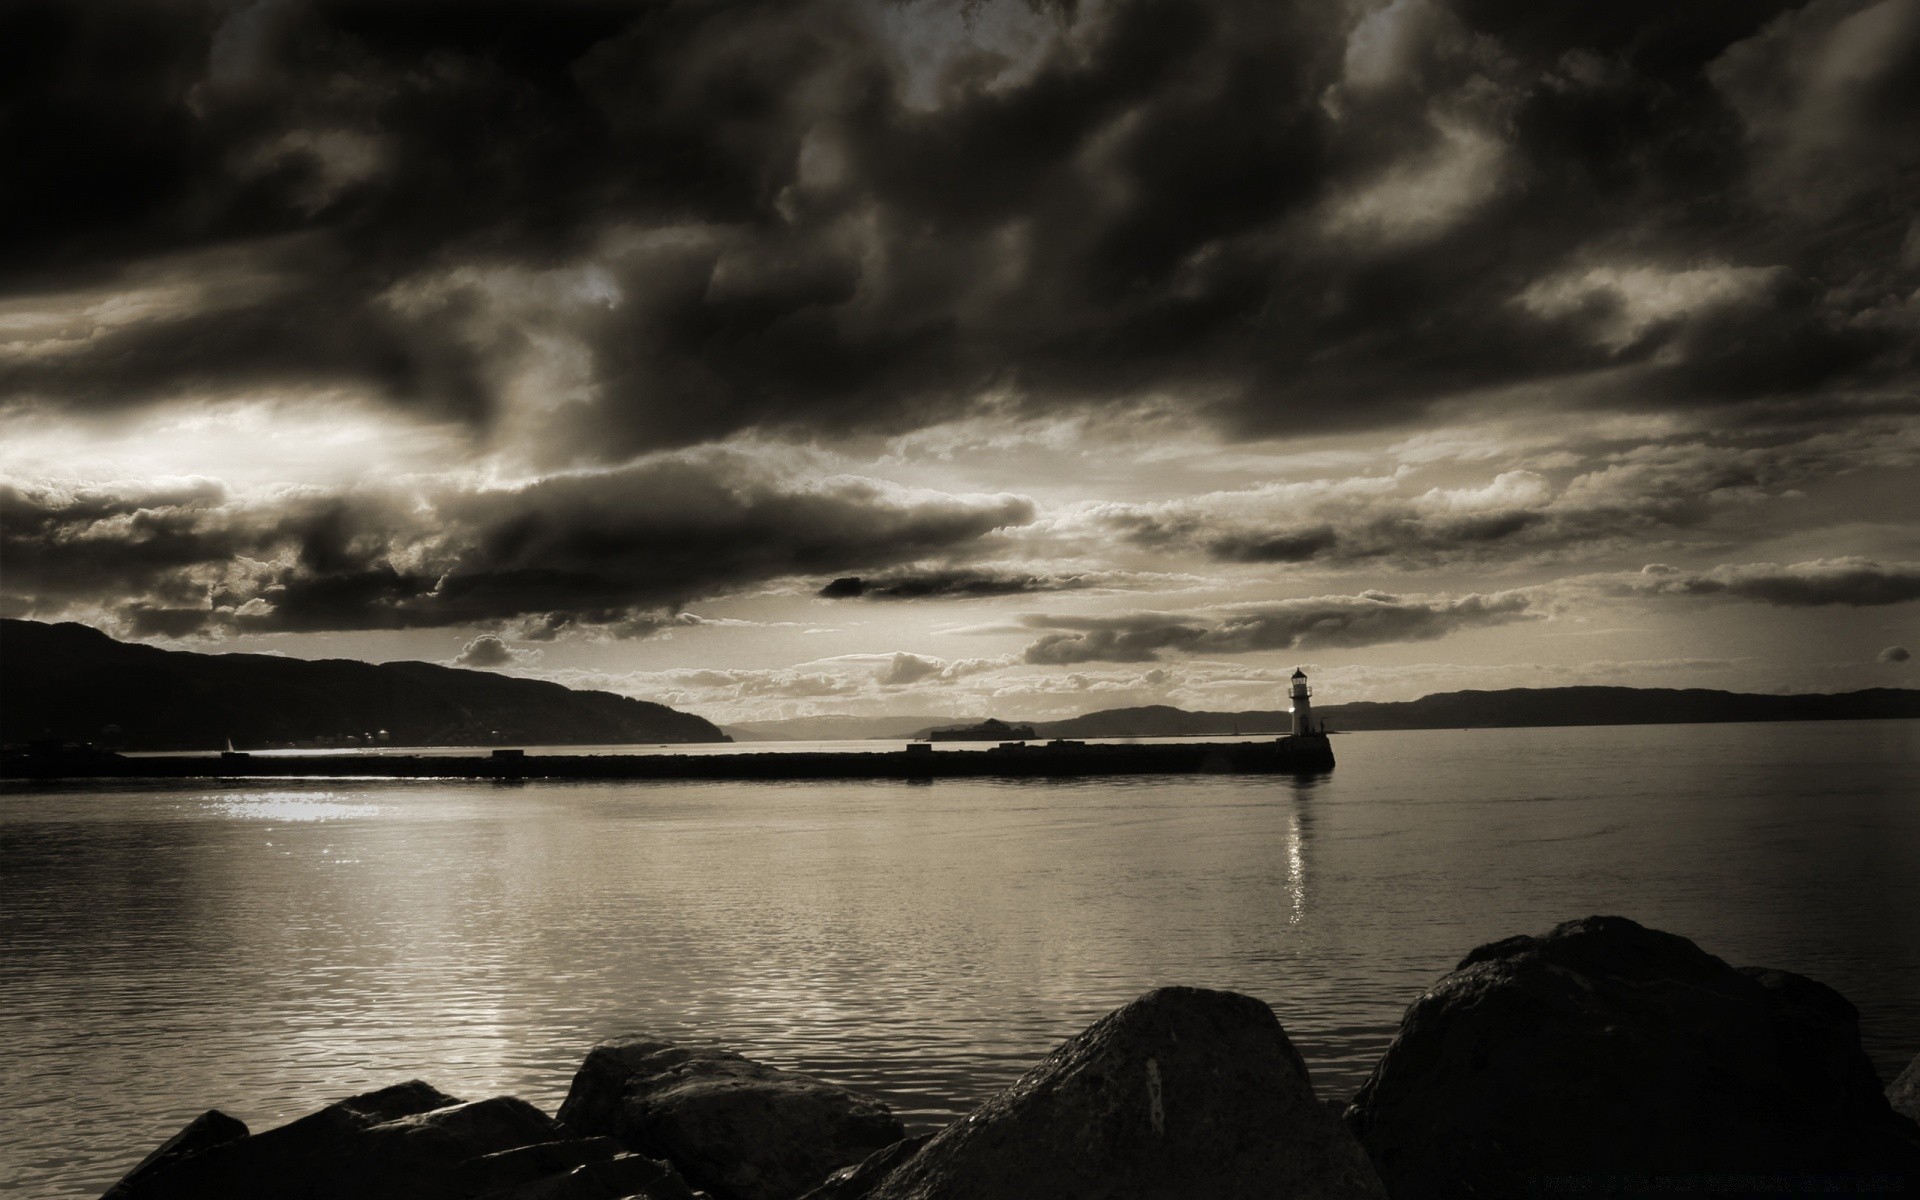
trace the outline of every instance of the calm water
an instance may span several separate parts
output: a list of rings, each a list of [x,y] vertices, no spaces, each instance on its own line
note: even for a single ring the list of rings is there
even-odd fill
[[[746,1053],[880,1093],[922,1128],[968,1108],[1102,1012],[1157,983],[1237,988],[1269,1001],[1309,1061],[1322,1095],[1350,1095],[1383,1047],[1404,1004],[1477,943],[1593,912],[1616,912],[1684,934],[1733,962],[1793,968],[1837,986],[1862,1009],[1865,1038],[1885,1078],[1920,1048],[1920,722],[1361,733],[1336,740],[1340,768],[1320,781],[1226,778],[1098,782],[476,784],[439,782],[17,789],[0,798],[0,1193],[94,1196],[161,1139],[209,1105],[266,1128],[346,1094],[417,1075],[465,1097],[512,1091],[551,1108],[595,1039],[638,1030],[722,1040]]]

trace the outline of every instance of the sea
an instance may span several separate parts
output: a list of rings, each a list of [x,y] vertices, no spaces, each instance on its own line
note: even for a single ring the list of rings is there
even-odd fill
[[[621,1034],[717,1041],[761,1060],[878,1094],[916,1130],[933,1129],[998,1090],[1100,1014],[1159,984],[1242,990],[1272,1005],[1325,1098],[1350,1097],[1383,1052],[1405,1007],[1477,944],[1601,912],[1679,933],[1732,963],[1797,970],[1836,987],[1859,1007],[1863,1042],[1886,1081],[1920,1050],[1920,721],[1368,732],[1335,737],[1337,769],[1315,777],[1181,777],[1086,781],[664,782],[285,781],[7,786],[0,813],[0,1195],[97,1196],[158,1143],[210,1106],[263,1130],[346,1095],[417,1077],[465,1099],[510,1092],[552,1110],[591,1044]]]

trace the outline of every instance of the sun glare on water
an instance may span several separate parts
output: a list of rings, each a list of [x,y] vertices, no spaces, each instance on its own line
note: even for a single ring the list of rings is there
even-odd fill
[[[349,801],[332,794],[269,793],[260,795],[229,795],[209,798],[204,804],[207,809],[234,819],[285,822],[316,822],[361,818],[377,815],[382,811],[379,805]]]

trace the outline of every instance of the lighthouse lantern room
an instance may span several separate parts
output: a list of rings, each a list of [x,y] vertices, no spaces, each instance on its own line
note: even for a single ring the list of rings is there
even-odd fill
[[[1311,702],[1312,689],[1309,685],[1304,671],[1297,668],[1291,679],[1290,698],[1292,702],[1291,717],[1291,732],[1293,736],[1301,736],[1315,732],[1312,715]]]

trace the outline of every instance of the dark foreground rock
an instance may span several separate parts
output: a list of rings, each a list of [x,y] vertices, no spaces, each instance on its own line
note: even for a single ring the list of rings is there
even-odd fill
[[[1854,1007],[1830,988],[1789,972],[1733,968],[1686,940],[1613,916],[1562,924],[1543,937],[1515,937],[1480,947],[1409,1008],[1394,1041],[1346,1114],[1396,1200],[1467,1196],[1496,1197],[1561,1193],[1616,1194],[1887,1190],[1888,1181],[1920,1188],[1920,1129],[1893,1111],[1860,1044]]]
[[[1912,1120],[1920,1123],[1920,1055],[1915,1058],[1887,1089],[1887,1097],[1895,1110]]]
[[[670,1160],[690,1183],[720,1200],[790,1200],[831,1174],[903,1138],[905,1129],[884,1104],[830,1084],[758,1063],[730,1051],[710,1046],[683,1047],[648,1038],[630,1038],[594,1046],[576,1075],[558,1116],[565,1126],[580,1133],[612,1136],[634,1152]]]
[[[630,1153],[610,1139],[574,1139],[533,1106],[509,1096],[465,1103],[417,1081],[346,1099],[286,1125],[254,1135],[208,1136],[234,1132],[222,1125],[193,1134],[206,1116],[178,1134],[107,1194],[115,1200],[458,1200],[616,1200],[693,1200],[693,1192],[667,1165]]]
[[[195,1119],[142,1160],[118,1183],[105,1194],[102,1200],[122,1200],[133,1195],[135,1187],[144,1179],[185,1159],[220,1145],[248,1136],[249,1130],[244,1123],[217,1110],[209,1110]]]
[[[1052,1200],[1269,1200],[1276,1197],[1385,1197],[1360,1147],[1315,1096],[1304,1065],[1268,1006],[1248,996],[1189,988],[1167,988],[1148,993],[1067,1042],[1014,1085],[918,1147],[890,1151],[825,1183],[808,1200],[1007,1200],[1030,1197]]]

